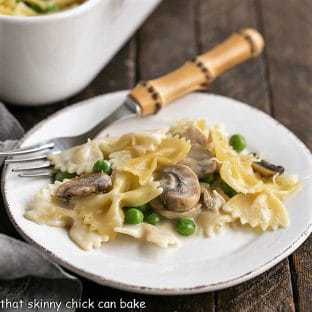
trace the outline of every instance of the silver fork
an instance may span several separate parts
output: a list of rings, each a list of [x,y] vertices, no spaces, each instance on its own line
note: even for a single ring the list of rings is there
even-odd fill
[[[102,130],[113,122],[126,115],[133,114],[139,114],[139,109],[136,104],[127,102],[127,105],[121,105],[114,111],[110,115],[106,117],[95,126],[86,132],[76,136],[64,137],[55,138],[35,145],[23,148],[19,148],[11,151],[4,152],[0,152],[0,157],[10,157],[5,160],[5,164],[29,163],[36,162],[36,164],[30,166],[15,168],[12,169],[13,172],[18,172],[20,177],[47,177],[52,175],[52,165],[48,159],[48,156],[52,153],[57,153],[78,145],[85,143],[89,139],[93,139]],[[21,157],[15,157],[17,156],[23,156]]]
[[[89,138],[93,138],[103,129],[113,122],[127,115],[134,113],[139,116],[146,116],[155,113],[172,102],[176,99],[194,91],[200,90],[226,71],[237,65],[257,56],[262,52],[264,44],[262,36],[255,29],[244,29],[232,35],[222,43],[206,53],[201,55],[186,63],[181,67],[174,71],[160,78],[138,84],[130,93],[127,97],[125,102],[97,125],[88,131],[78,136],[53,139],[41,144],[4,153],[0,153],[0,157],[3,156],[9,157],[35,153],[37,155],[26,158],[11,158],[6,160],[6,164],[11,163],[38,161],[46,160],[45,163],[28,167],[12,169],[16,172],[20,172],[20,176],[29,177],[50,175],[52,171],[48,169],[52,166],[48,160],[48,153],[41,154],[37,154],[39,152],[58,152],[83,143]]]

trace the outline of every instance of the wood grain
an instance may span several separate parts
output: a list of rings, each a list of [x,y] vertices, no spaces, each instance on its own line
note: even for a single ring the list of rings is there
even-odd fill
[[[291,281],[288,266],[288,262],[286,259],[267,272],[252,280],[239,285],[230,289],[218,292],[217,301],[217,311],[232,312],[253,312],[257,311],[261,312],[282,311],[284,312],[289,311],[295,311],[295,309],[292,297],[291,286]]]
[[[194,3],[198,0],[193,1],[183,0],[167,1],[162,2],[158,8],[147,21],[139,31],[139,41],[138,68],[140,80],[147,80],[158,77],[171,71],[182,65],[186,61],[196,56],[195,37]]]
[[[290,257],[291,270],[293,283],[294,297],[295,303],[298,311],[306,312],[310,312],[312,307],[312,300],[311,296],[312,292],[312,260],[311,262],[312,254],[312,236],[310,236],[308,240]]]
[[[280,308],[284,311],[294,311],[294,306],[292,292],[291,279],[288,261],[286,260],[266,273],[257,278],[236,287],[217,293],[217,299],[216,310],[225,312],[230,311],[276,311]],[[199,40],[199,46],[202,51],[206,50],[221,40],[229,34],[242,28],[249,27],[255,27],[261,32],[261,26],[260,13],[254,1],[220,1],[216,0],[206,1],[202,0],[198,8],[198,27],[200,35]],[[267,81],[265,60],[263,55],[262,57],[249,62],[239,67],[224,75],[212,85],[211,92],[229,96],[247,103],[269,113],[272,112],[270,97],[270,87]],[[270,45],[266,45],[266,49],[271,50]]]
[[[211,0],[209,1],[201,0],[197,9],[198,12],[196,16],[198,27],[198,45],[201,53],[205,52],[226,38],[230,34],[246,27],[253,27],[259,30],[258,19],[257,13],[255,9],[254,1],[244,0],[245,1],[237,0],[230,1],[224,0]],[[267,112],[270,112],[270,105],[268,93],[268,86],[265,80],[265,69],[263,57],[249,61],[225,74],[214,82],[210,88],[209,92],[225,95],[240,100]]]
[[[262,7],[263,23],[267,43],[269,47],[266,51],[268,61],[269,77],[269,82],[272,88],[272,99],[275,117],[293,131],[312,149],[312,112],[311,108],[312,90],[312,35],[311,28],[312,20],[310,14],[312,10],[312,1],[301,1],[299,6],[297,2],[277,0],[274,4],[270,1],[261,1]],[[283,20],[276,20],[276,16],[283,16]],[[287,34],[285,40],[282,40],[284,34]]]
[[[299,1],[301,2],[277,0],[273,2],[268,0],[261,1],[264,30],[269,49],[267,49],[267,53],[269,80],[272,90],[272,97],[273,109],[275,117],[284,124],[302,139],[311,150],[312,146],[312,111],[311,107],[312,91],[312,37],[311,28],[312,24],[311,15],[312,5],[311,1]],[[298,311],[308,312],[312,310],[312,236],[291,256],[290,262],[292,273],[295,303]],[[282,16],[282,19],[277,19],[278,16]]]

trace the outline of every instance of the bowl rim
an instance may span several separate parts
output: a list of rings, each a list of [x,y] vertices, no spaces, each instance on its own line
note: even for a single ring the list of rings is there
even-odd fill
[[[67,19],[66,18],[79,16],[86,12],[90,11],[94,7],[99,4],[103,0],[87,0],[81,4],[76,7],[70,9],[55,13],[46,15],[28,16],[20,16],[0,15],[0,22],[4,22],[16,24],[33,24],[46,22],[50,22]]]

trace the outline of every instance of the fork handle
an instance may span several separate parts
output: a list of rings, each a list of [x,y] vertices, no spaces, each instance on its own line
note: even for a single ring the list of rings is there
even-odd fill
[[[139,105],[141,116],[157,113],[162,108],[168,105],[176,99],[194,91],[205,89],[214,80],[225,72],[239,64],[244,62],[249,59],[257,56],[262,52],[264,45],[264,40],[260,33],[255,30],[256,29],[245,29],[233,34],[223,42],[206,53],[196,57],[194,60],[187,62],[181,67],[170,73],[157,79],[139,83],[130,93],[130,97]]]

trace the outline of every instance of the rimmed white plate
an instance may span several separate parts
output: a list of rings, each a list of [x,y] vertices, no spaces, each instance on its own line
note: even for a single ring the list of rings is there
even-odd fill
[[[188,96],[176,102],[156,115],[143,119],[127,118],[112,125],[104,132],[116,135],[131,131],[164,127],[181,118],[205,118],[209,124],[224,123],[230,133],[239,132],[245,136],[250,150],[257,152],[273,162],[284,166],[289,173],[296,173],[304,184],[303,190],[286,203],[291,222],[288,228],[259,235],[251,231],[230,229],[210,239],[195,237],[184,239],[179,249],[171,248],[165,250],[130,239],[123,238],[104,245],[101,249],[88,252],[82,251],[70,240],[65,230],[36,224],[24,218],[23,214],[27,203],[36,191],[48,182],[44,179],[21,179],[11,172],[11,165],[4,169],[2,189],[8,213],[14,225],[24,238],[36,245],[56,262],[73,271],[100,284],[136,292],[155,294],[188,294],[216,290],[232,286],[252,278],[267,270],[293,252],[308,236],[312,229],[312,158],[310,152],[299,139],[283,126],[267,115],[240,102],[225,97],[196,93]],[[125,91],[101,96],[64,109],[39,124],[27,134],[23,141],[22,146],[36,143],[56,136],[75,135],[88,129],[122,102],[126,95]]]

